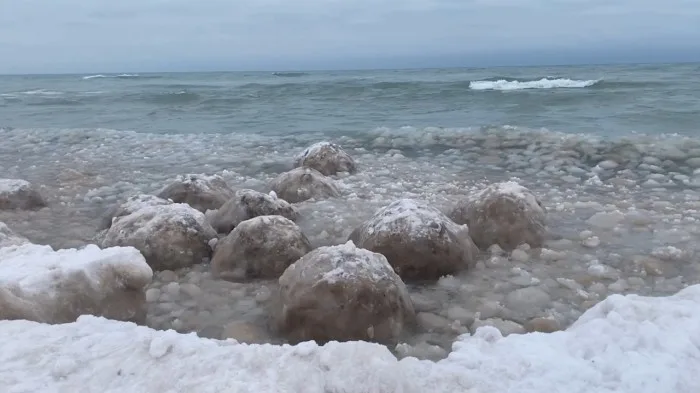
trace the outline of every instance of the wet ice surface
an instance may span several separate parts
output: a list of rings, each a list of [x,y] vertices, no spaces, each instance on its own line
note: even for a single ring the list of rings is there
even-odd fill
[[[515,178],[538,195],[548,211],[550,237],[543,249],[519,248],[508,255],[495,248],[483,254],[474,270],[428,284],[408,283],[418,313],[418,326],[407,334],[397,353],[430,358],[444,357],[455,337],[483,324],[492,324],[505,332],[522,332],[530,319],[545,317],[565,328],[594,303],[615,292],[663,296],[700,281],[696,241],[700,228],[700,141],[675,137],[655,139],[635,135],[627,141],[598,141],[587,137],[511,129],[477,130],[379,130],[351,137],[333,138],[357,161],[358,174],[335,177],[343,195],[339,198],[299,203],[299,224],[315,247],[344,243],[352,230],[380,208],[398,198],[422,199],[445,211],[461,197],[492,182]],[[58,248],[77,247],[90,243],[105,211],[115,203],[136,194],[156,192],[176,176],[189,173],[220,174],[233,188],[249,188],[268,193],[268,183],[281,172],[291,169],[294,157],[307,146],[327,137],[309,134],[275,138],[252,135],[160,135],[104,130],[0,130],[0,168],[4,177],[25,179],[37,185],[51,207],[36,211],[0,211],[0,220],[33,242]],[[154,328],[193,332],[209,337],[232,337],[251,342],[283,342],[269,326],[268,312],[277,284],[273,281],[234,283],[213,279],[206,264],[191,268],[157,273],[147,295],[149,306],[148,324]]]

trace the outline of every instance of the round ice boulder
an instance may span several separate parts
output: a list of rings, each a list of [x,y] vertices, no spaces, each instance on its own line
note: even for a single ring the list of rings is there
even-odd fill
[[[493,244],[497,244],[505,250],[514,250],[518,245],[526,243],[533,247],[541,247],[546,235],[546,210],[536,196],[528,189],[515,182],[504,182],[490,185],[479,192],[459,202],[457,206],[448,216],[457,223],[469,225],[472,240],[482,249],[486,249]]]
[[[113,219],[134,213],[136,211],[148,206],[159,206],[172,204],[173,202],[153,195],[141,194],[130,197],[123,203],[116,205],[109,210],[103,219],[100,225],[99,230],[109,229],[111,227]]]
[[[227,201],[235,196],[235,191],[229,187],[222,177],[217,175],[210,176],[191,174],[180,176],[172,183],[161,190],[157,195],[158,197],[171,200],[176,203],[185,203],[202,212],[220,208]]]
[[[454,273],[472,266],[475,262],[478,250],[470,238],[468,227],[454,223],[438,210],[423,203],[409,199],[400,199],[379,210],[367,221],[351,233],[350,239],[359,247],[383,254],[401,277],[408,279],[436,279],[441,276]]]
[[[125,246],[131,246],[139,250],[144,256],[148,264],[155,270],[172,270],[190,266],[199,263],[211,256],[211,249],[208,243],[211,239],[216,237],[216,233],[206,221],[204,215],[186,204],[171,204],[167,205],[146,206],[131,214],[116,218],[102,240],[102,247]]]
[[[0,210],[34,210],[39,209],[47,205],[43,198],[32,184],[24,180],[18,179],[0,179]]]
[[[294,342],[315,340],[319,342],[361,340],[385,343],[395,343],[405,324],[413,322],[415,316],[413,306],[405,285],[382,255],[358,248],[349,242],[343,245],[315,249],[290,266],[279,279],[280,289],[280,308],[279,321],[281,330]]]
[[[238,280],[246,278],[278,278],[285,270],[290,265],[309,252],[312,248],[310,242],[295,223],[283,216],[259,216],[242,222],[223,239],[217,242],[216,249],[211,264],[213,276],[229,280]]]
[[[275,193],[267,194],[247,189],[236,191],[235,197],[226,202],[222,207],[217,210],[209,211],[205,214],[214,229],[221,233],[228,233],[241,222],[258,216],[275,215],[282,216],[292,221],[296,220],[298,213],[296,209],[286,201],[276,197]]]
[[[313,198],[318,200],[332,197],[336,197],[341,194],[332,179],[325,176],[321,173],[314,169],[310,168],[299,167],[287,172],[281,174],[271,182],[271,189],[281,198],[291,203],[297,203]]]
[[[305,167],[312,168],[327,176],[336,174],[340,172],[354,173],[356,169],[356,165],[352,157],[345,152],[339,145],[323,141],[325,142],[319,142],[309,147],[296,157],[294,164],[295,167]]]

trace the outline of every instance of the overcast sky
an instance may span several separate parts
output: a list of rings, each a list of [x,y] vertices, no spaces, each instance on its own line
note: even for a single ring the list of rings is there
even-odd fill
[[[647,61],[700,61],[700,0],[108,0],[0,0],[0,73],[103,72],[138,71],[332,68],[534,64],[541,63]]]

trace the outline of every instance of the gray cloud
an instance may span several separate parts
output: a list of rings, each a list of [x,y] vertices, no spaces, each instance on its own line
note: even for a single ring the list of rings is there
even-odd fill
[[[536,51],[592,51],[631,46],[644,50],[644,45],[650,45],[649,51],[670,47],[681,52],[698,50],[700,40],[700,1],[694,0],[299,0],[110,0],[0,0],[0,72],[69,72],[138,70],[160,68],[222,67],[227,68],[282,67],[286,64],[310,67],[322,64],[352,65],[353,59],[433,58],[461,55],[466,59]]]

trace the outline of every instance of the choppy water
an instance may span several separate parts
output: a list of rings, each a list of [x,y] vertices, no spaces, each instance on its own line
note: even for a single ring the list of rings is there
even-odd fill
[[[474,317],[514,329],[535,317],[552,317],[565,327],[586,309],[611,293],[668,294],[700,281],[700,134],[700,65],[350,72],[37,76],[0,77],[0,137],[0,170],[3,177],[23,178],[40,186],[51,207],[35,212],[0,212],[0,220],[32,241],[59,247],[76,247],[90,242],[107,207],[134,194],[155,192],[176,175],[187,173],[221,174],[232,186],[268,191],[268,181],[291,167],[292,157],[312,143],[326,138],[341,143],[360,165],[358,174],[336,179],[343,196],[325,201],[300,203],[300,225],[315,246],[343,243],[351,231],[377,209],[400,197],[420,198],[446,210],[467,193],[494,181],[516,178],[539,195],[548,210],[552,238],[542,250],[525,250],[525,255],[484,255],[476,269],[433,284],[409,285],[421,315],[419,328],[405,339],[412,346],[405,352],[427,357],[442,357],[456,335],[470,330]],[[252,335],[263,341],[281,340],[267,327],[265,306],[276,284],[272,281],[237,284],[213,280],[206,266],[158,274],[149,294],[149,325],[159,328],[174,328],[214,337]]]
[[[697,129],[697,117],[700,110],[700,64],[674,65],[470,69],[391,71],[268,73],[114,74],[0,77],[0,126],[78,128],[108,128],[158,133],[194,133],[213,132],[287,135],[294,132],[323,132],[357,134],[379,127],[473,127],[501,125],[548,129],[569,133],[593,133],[605,135],[618,135],[634,132],[656,134],[662,132],[693,134]]]

